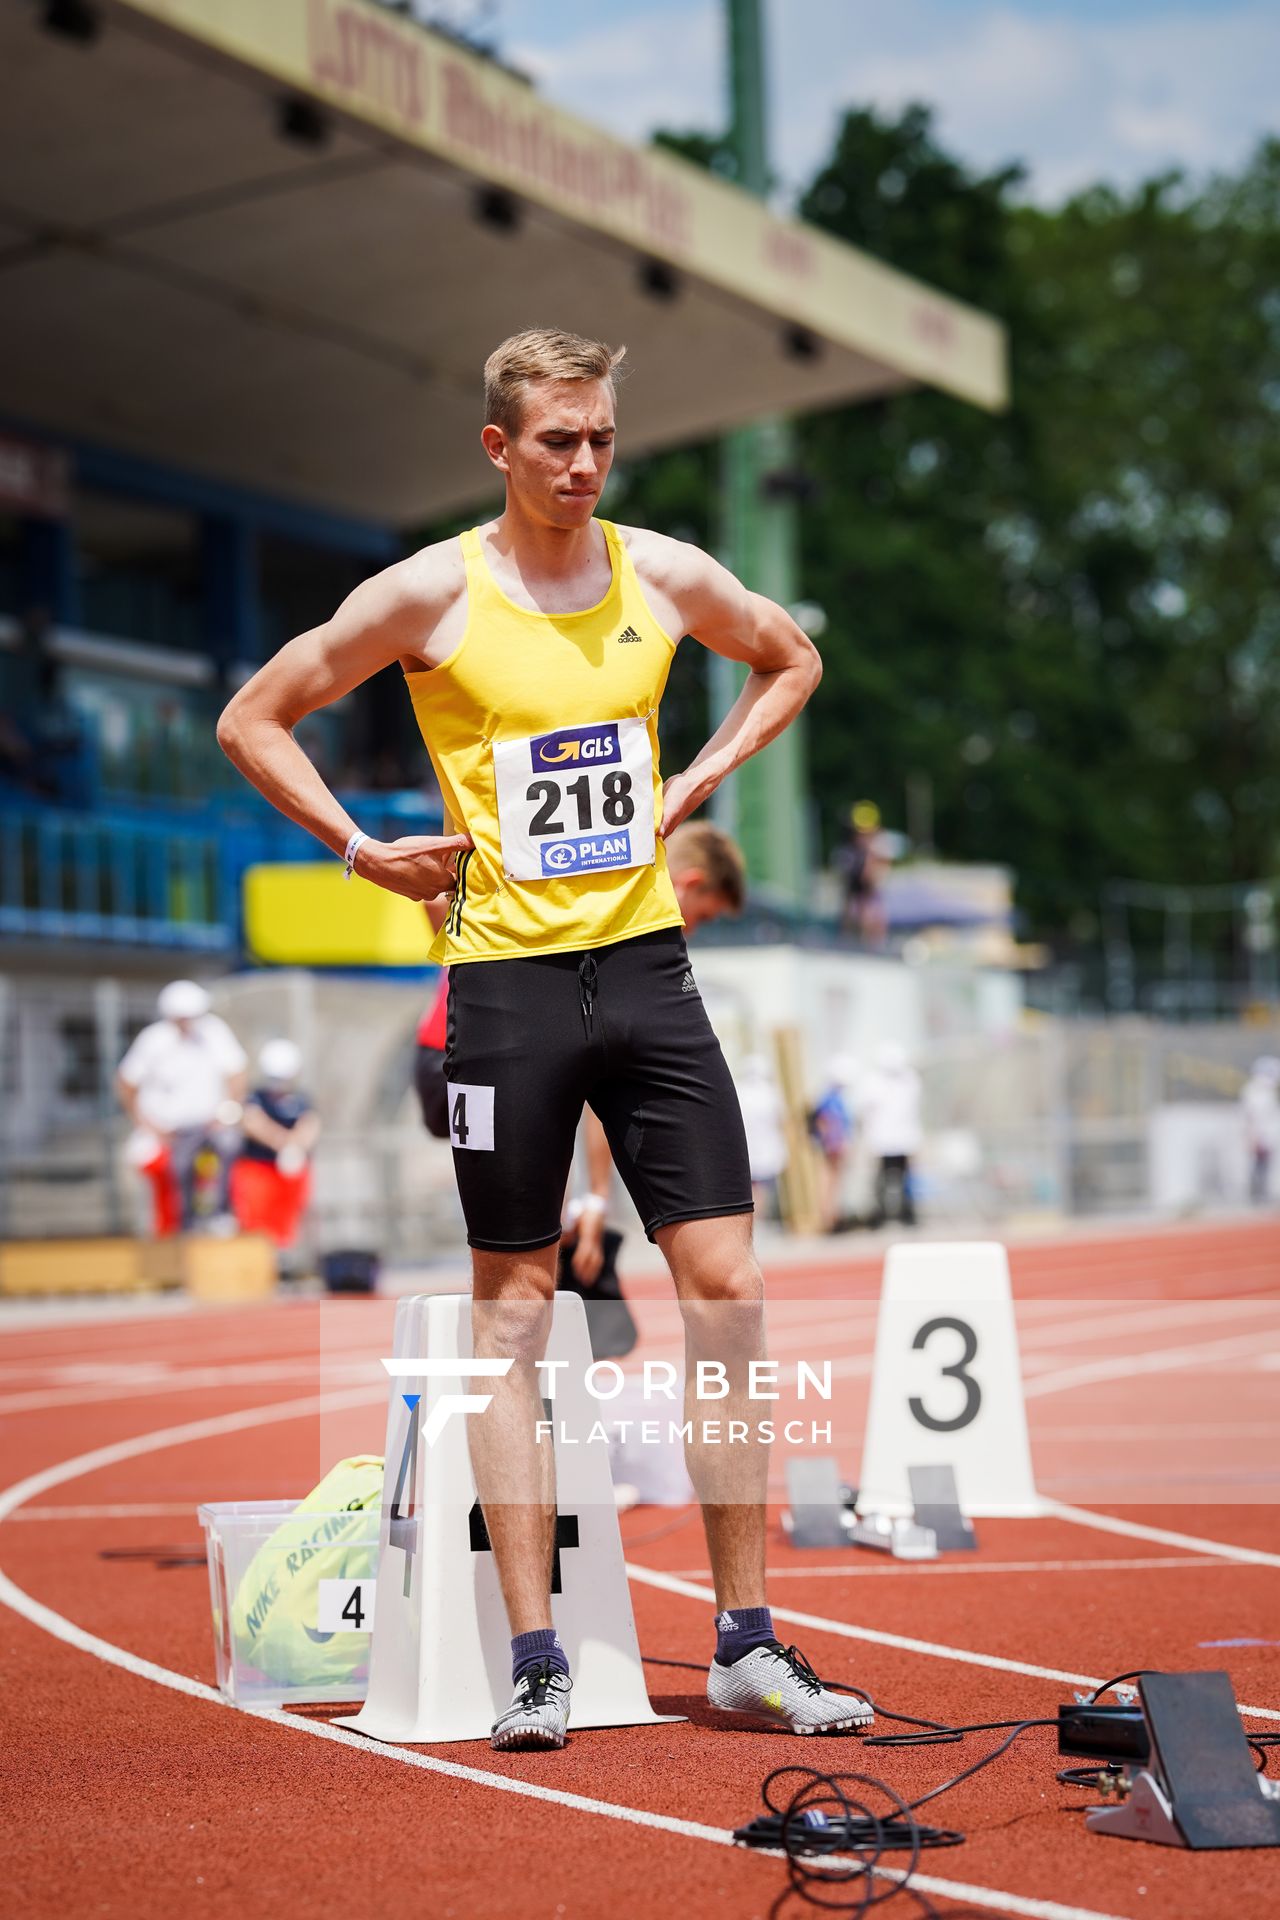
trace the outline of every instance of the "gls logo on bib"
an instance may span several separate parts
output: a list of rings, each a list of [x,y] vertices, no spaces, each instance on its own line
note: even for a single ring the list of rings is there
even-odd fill
[[[622,759],[617,725],[562,729],[546,735],[533,737],[530,741],[531,764],[534,770],[559,769],[581,764],[596,766],[616,764]]]

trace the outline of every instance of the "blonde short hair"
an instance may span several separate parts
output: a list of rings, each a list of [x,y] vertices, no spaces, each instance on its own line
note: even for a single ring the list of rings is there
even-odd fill
[[[524,389],[534,380],[559,380],[582,381],[609,379],[616,393],[618,367],[627,353],[625,346],[617,348],[557,328],[533,328],[508,337],[491,353],[485,364],[485,423],[497,426],[511,436],[519,433]]]
[[[698,868],[703,873],[708,889],[723,898],[732,913],[740,913],[745,902],[747,888],[744,858],[736,842],[724,831],[709,821],[684,822],[675,829],[666,843],[668,864],[676,873]]]

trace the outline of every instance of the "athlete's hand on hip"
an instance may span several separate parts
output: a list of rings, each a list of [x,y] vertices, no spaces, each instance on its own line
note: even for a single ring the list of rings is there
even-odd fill
[[[691,769],[666,779],[663,788],[662,819],[659,834],[664,840],[715,791],[718,781],[709,777],[704,770],[695,771]]]
[[[456,882],[457,863],[461,854],[471,849],[474,843],[468,834],[444,837],[406,836],[389,843],[366,839],[358,848],[355,861],[355,872],[385,889],[419,902],[454,893]]]

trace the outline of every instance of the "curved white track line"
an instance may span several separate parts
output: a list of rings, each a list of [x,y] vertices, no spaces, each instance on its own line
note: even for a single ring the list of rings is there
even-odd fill
[[[408,1748],[381,1745],[349,1730],[275,1709],[257,1709],[252,1717],[448,1777],[606,1818],[723,1846],[734,1845],[732,1831],[595,1799],[446,1760]],[[33,1497],[70,1480],[148,1452],[292,1418],[368,1403],[376,1397],[365,1388],[298,1399],[192,1422],[100,1447],[31,1475],[0,1492],[0,1522]],[[139,1657],[79,1627],[22,1590],[0,1568],[0,1602],[58,1640],[118,1668],[195,1699],[239,1711],[213,1687]],[[1118,1920],[1117,1916],[916,1873],[912,1883],[926,1893],[957,1898],[994,1913],[1012,1914],[1020,1920]],[[890,1870],[877,1870],[881,1878],[900,1878]],[[708,1590],[691,1589],[700,1598]]]

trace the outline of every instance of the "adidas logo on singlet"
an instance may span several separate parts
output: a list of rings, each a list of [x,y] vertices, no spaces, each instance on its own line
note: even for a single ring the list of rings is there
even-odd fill
[[[619,644],[641,643],[642,638],[632,626],[628,625],[617,637]]]

